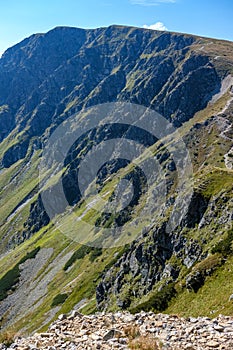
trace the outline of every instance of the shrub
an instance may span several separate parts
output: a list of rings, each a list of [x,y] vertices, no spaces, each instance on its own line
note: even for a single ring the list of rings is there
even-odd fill
[[[20,275],[19,265],[17,263],[17,265],[6,273],[0,280],[0,301],[1,301],[7,297],[7,295],[8,291],[12,289],[15,284],[18,283]]]
[[[13,290],[13,289],[18,282],[20,277],[20,272],[19,265],[25,262],[29,259],[30,259],[34,258],[40,249],[40,247],[37,247],[37,248],[30,252],[25,255],[16,265],[3,276],[0,280],[0,301],[1,301],[7,297],[8,293],[8,291]]]
[[[223,256],[227,256],[233,253],[232,245],[233,239],[233,230],[229,230],[226,238],[218,242],[212,250],[212,253],[219,253],[223,255]]]
[[[29,259],[31,259],[35,258],[37,254],[40,250],[40,247],[35,248],[33,251],[32,251],[28,253],[20,260],[19,264],[21,264],[25,262]]]
[[[84,245],[82,245],[78,250],[74,252],[70,259],[67,261],[63,269],[64,271],[68,270],[68,268],[74,264],[76,260],[82,259],[88,254],[91,252],[92,248],[88,246]]]
[[[65,301],[68,297],[68,295],[66,294],[57,294],[59,295],[55,296],[52,302],[51,307],[54,307],[64,303]]]
[[[102,249],[100,248],[94,248],[89,246],[83,245],[76,251],[75,251],[71,257],[66,263],[63,269],[65,271],[67,271],[69,267],[73,265],[76,261],[82,259],[87,255],[90,253],[92,253],[91,254],[89,258],[92,263],[98,256],[102,255]]]
[[[93,250],[91,252],[89,259],[91,262],[94,262],[97,258],[98,257],[101,255],[102,255],[102,249],[100,248],[93,248]]]
[[[132,314],[133,313],[137,313],[143,310],[147,312],[153,310],[151,311],[161,312],[165,310],[167,308],[170,301],[177,293],[175,288],[175,284],[173,283],[169,283],[171,284],[166,285],[161,291],[157,292],[149,298],[149,300],[143,303],[142,303],[135,307],[131,309]]]

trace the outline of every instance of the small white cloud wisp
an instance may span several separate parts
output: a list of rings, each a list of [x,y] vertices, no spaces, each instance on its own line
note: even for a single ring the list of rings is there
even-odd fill
[[[130,0],[130,3],[133,5],[150,6],[156,6],[163,3],[174,3],[177,1],[175,0]]]
[[[143,28],[148,29],[162,31],[166,31],[168,30],[166,26],[161,22],[156,22],[155,24],[149,25],[143,25]]]

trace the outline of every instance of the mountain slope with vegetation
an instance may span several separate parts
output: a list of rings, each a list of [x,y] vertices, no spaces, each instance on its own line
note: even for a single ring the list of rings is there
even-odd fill
[[[142,309],[198,316],[199,314],[216,317],[219,313],[233,315],[231,266],[233,257],[232,243],[233,237],[232,229],[233,203],[232,189],[233,155],[232,133],[233,111],[233,43],[183,34],[160,32],[130,27],[112,26],[93,30],[59,27],[45,34],[36,34],[7,50],[0,60],[0,141],[1,159],[0,182],[0,314],[2,330],[13,327],[26,333],[43,329],[61,312],[68,312],[75,307],[85,313],[104,310],[128,309],[134,313]],[[134,237],[136,218],[146,200],[147,193],[156,190],[160,179],[151,184],[147,192],[139,191],[131,212],[123,217],[101,215],[83,203],[76,182],[77,171],[81,159],[97,144],[109,137],[121,136],[128,133],[133,139],[137,130],[122,128],[116,124],[115,129],[100,127],[79,139],[69,151],[62,171],[64,190],[68,202],[78,216],[98,227],[94,234],[96,244],[81,245],[68,234],[64,234],[49,216],[44,207],[41,193],[49,189],[43,184],[44,174],[39,173],[43,149],[52,133],[64,121],[84,109],[94,110],[95,106],[111,102],[128,102],[146,107],[161,114],[179,130],[179,138],[183,139],[192,161],[194,189],[187,211],[179,225],[170,232],[165,231],[177,194],[177,170],[171,152],[167,152],[166,140],[154,140],[141,130],[141,141],[157,160],[164,172],[166,181],[166,201],[162,216],[156,205],[150,204],[150,215],[148,224],[141,228],[137,238],[110,248],[103,245],[104,229],[119,224],[131,227],[127,235]],[[111,201],[118,178],[132,178],[138,189],[143,182],[129,164],[113,162],[99,173],[99,193]],[[50,189],[57,185],[58,178],[51,178]],[[72,231],[72,223],[68,217],[66,229]],[[82,219],[78,231],[85,232]],[[95,194],[90,200],[96,201]]]

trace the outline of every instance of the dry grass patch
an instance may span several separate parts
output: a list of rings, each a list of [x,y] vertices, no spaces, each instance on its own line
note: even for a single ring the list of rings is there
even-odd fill
[[[14,343],[15,338],[20,335],[16,333],[15,330],[7,330],[3,332],[0,335],[0,344],[3,344],[7,346],[8,347],[13,343]]]
[[[126,328],[125,327],[124,331],[129,340],[129,348],[133,350],[161,350],[161,347],[160,347],[157,339],[151,336],[146,335],[142,335],[140,332],[139,327],[135,326],[130,326]]]

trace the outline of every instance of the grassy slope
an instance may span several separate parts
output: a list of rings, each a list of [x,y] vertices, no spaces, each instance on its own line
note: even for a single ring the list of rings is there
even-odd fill
[[[229,296],[233,293],[233,286],[232,271],[233,257],[230,257],[225,264],[218,269],[216,271],[211,277],[208,277],[203,287],[196,293],[185,290],[179,294],[176,299],[172,300],[171,304],[166,311],[168,313],[177,314],[181,316],[189,316],[191,315],[195,317],[202,315],[209,317],[215,317],[220,314],[227,315],[233,315],[233,303],[229,300]]]
[[[66,312],[73,308],[76,304],[84,299],[87,299],[83,311],[89,313],[95,311],[96,306],[95,301],[95,287],[105,266],[111,262],[119,249],[105,250],[102,256],[97,258],[94,262],[90,262],[90,254],[83,259],[75,262],[70,269],[66,272],[61,269],[49,284],[48,289],[49,292],[39,309],[16,323],[16,328],[26,327],[28,332],[40,327],[46,319],[45,314],[50,311],[50,306],[54,297],[61,293],[67,293],[68,297],[59,312]],[[226,313],[232,313],[231,305],[227,300],[232,287],[229,269],[231,260],[227,264],[220,268],[216,274],[207,280],[207,284],[196,294],[183,291],[166,311],[189,315],[190,313],[194,315],[201,314],[210,315],[210,311],[216,308],[218,313],[220,308],[224,306]],[[64,235],[52,227],[48,227],[43,229],[22,245],[18,247],[0,260],[0,271],[5,271],[10,268],[25,255],[25,252],[30,250],[37,246],[44,248],[54,248],[54,252],[50,262],[65,249],[71,252],[75,251],[80,246],[76,243],[71,241]],[[215,167],[210,171],[204,171],[197,176],[196,184],[202,188],[203,193],[209,196],[218,193],[222,188],[223,178],[226,190],[232,189],[232,172]],[[226,277],[230,284],[224,284],[224,289],[221,289],[221,283]],[[189,234],[194,237],[199,235],[199,230],[194,230]],[[211,299],[207,292],[211,290],[211,296],[214,292],[216,297]],[[109,182],[103,190],[105,193],[109,188]],[[48,264],[39,272],[42,274]],[[209,302],[204,302],[205,298],[209,298]],[[31,191],[31,180],[28,185]],[[27,322],[30,317],[30,323]],[[225,292],[225,297],[222,296]]]

